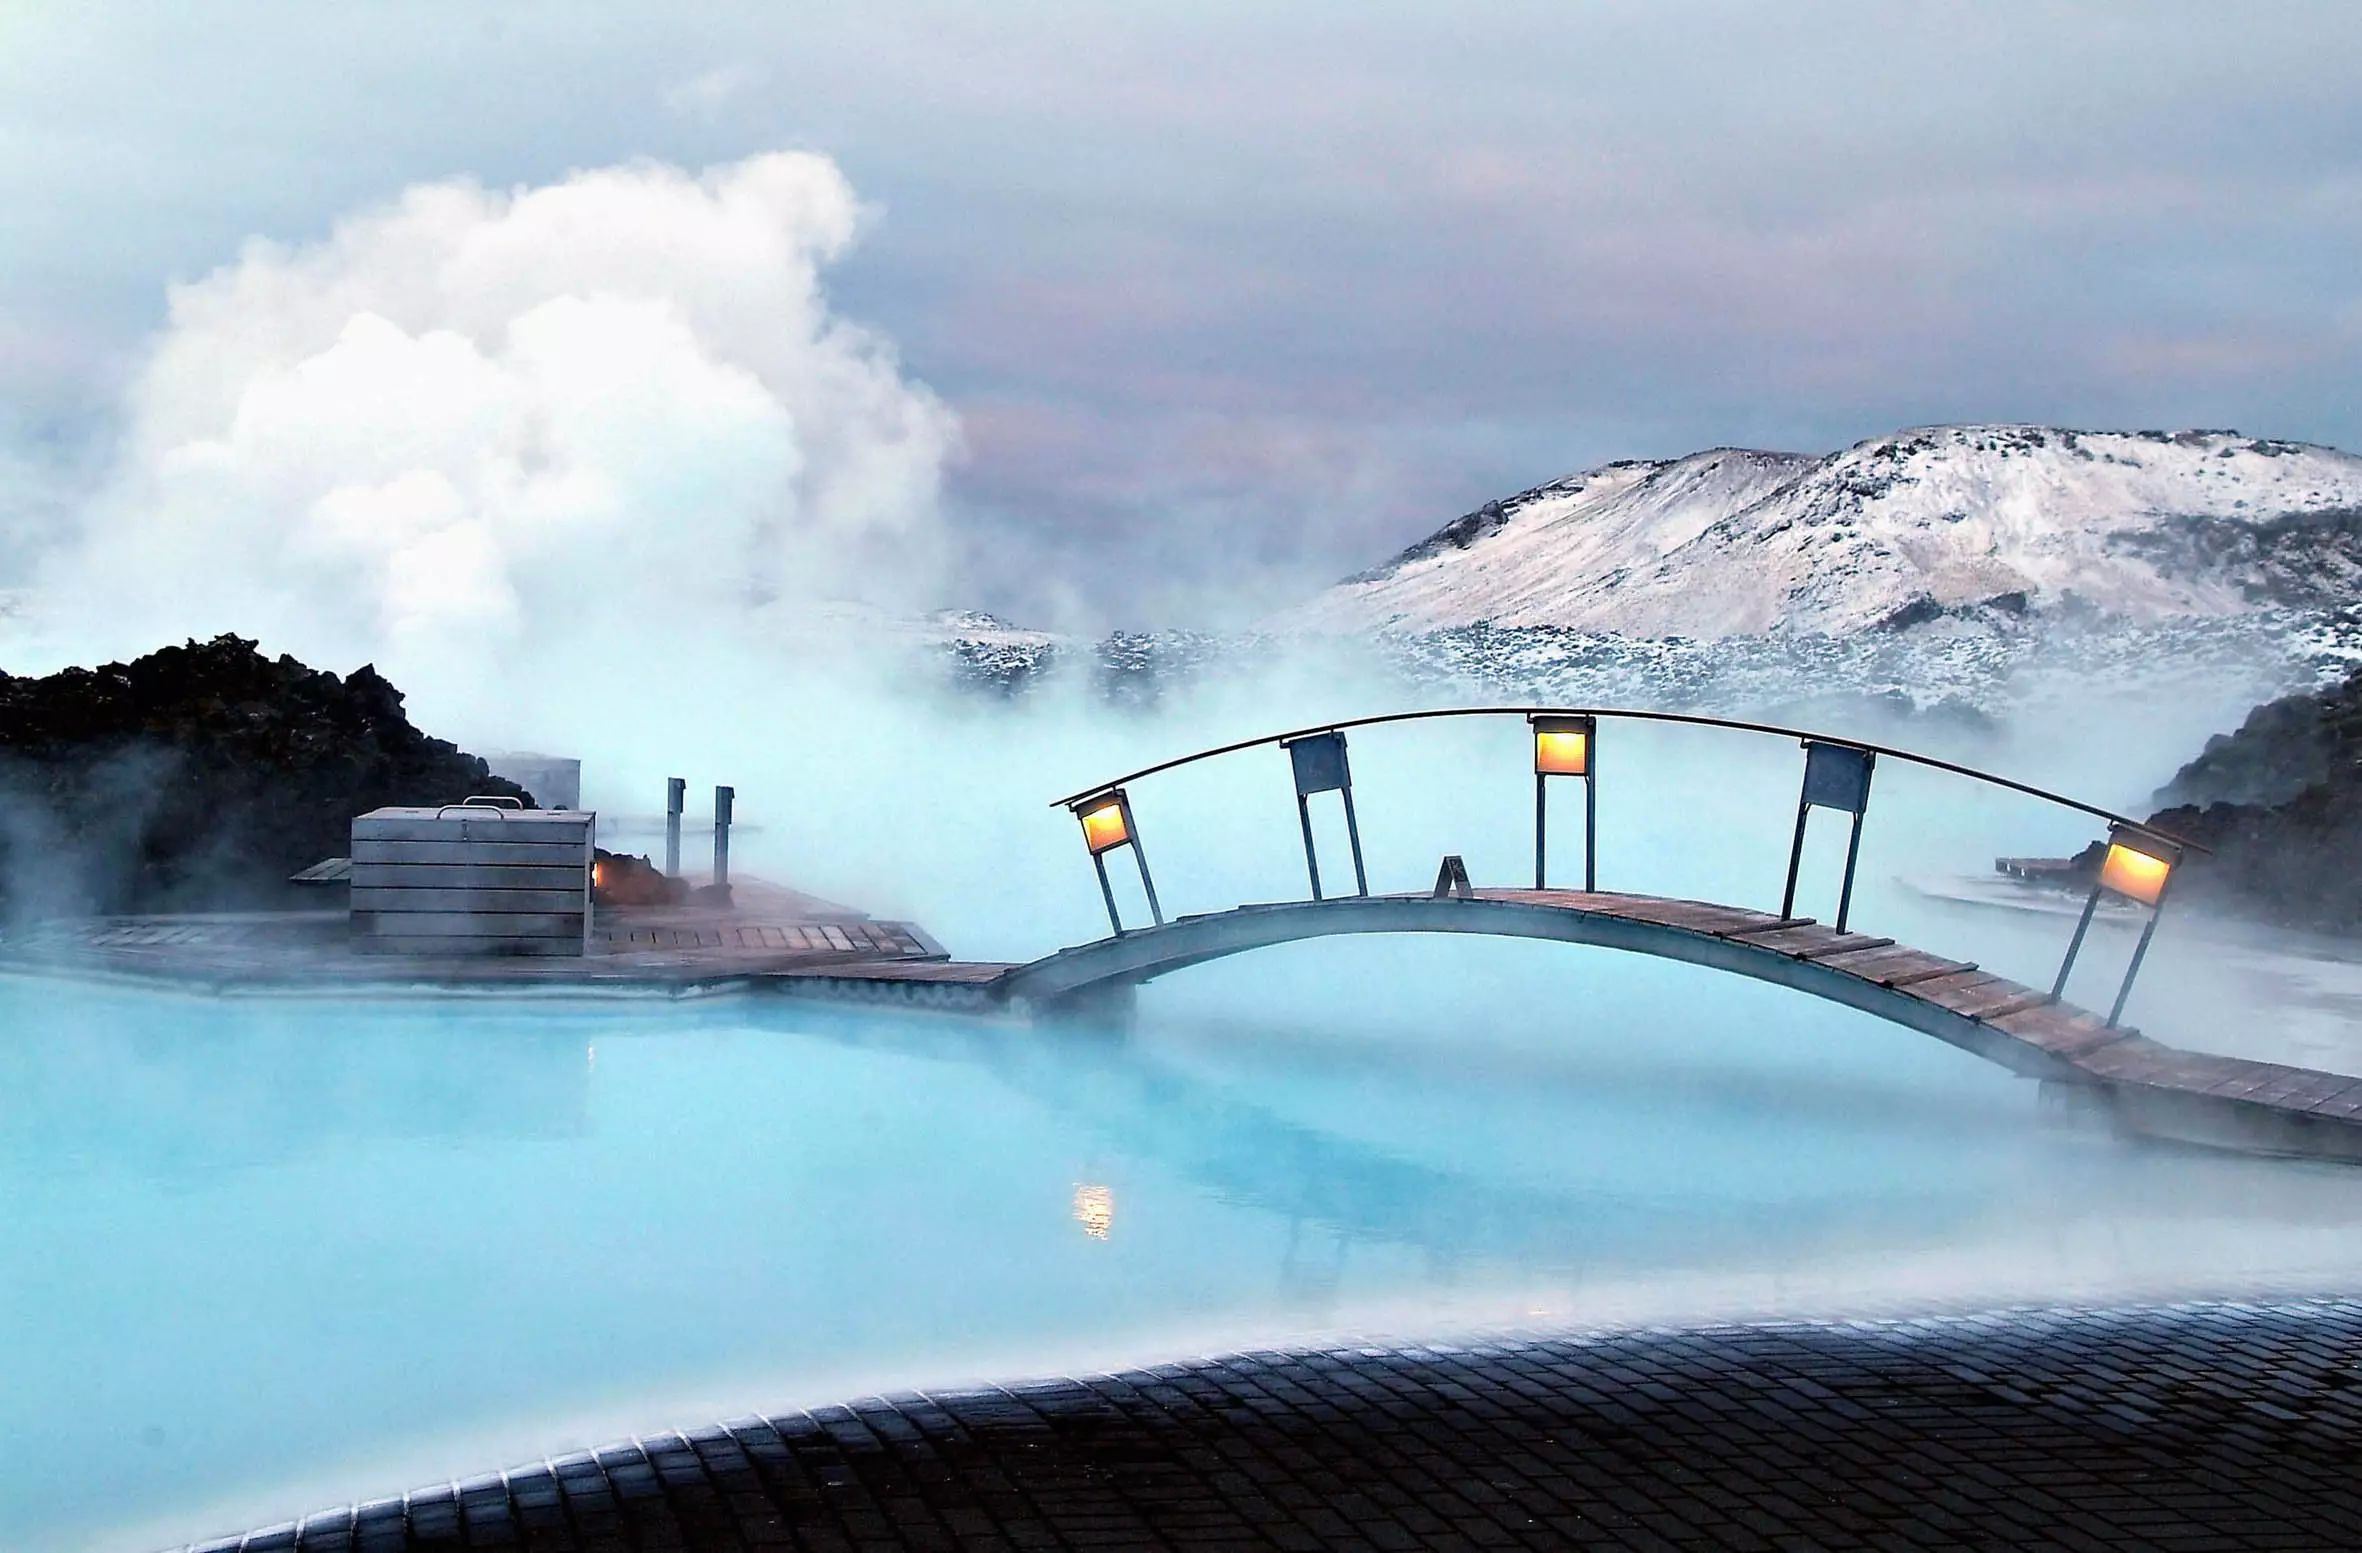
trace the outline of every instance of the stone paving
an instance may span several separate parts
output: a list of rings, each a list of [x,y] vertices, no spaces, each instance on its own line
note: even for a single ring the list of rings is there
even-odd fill
[[[479,1548],[659,1553],[788,1549],[1837,1548],[2326,1549],[2362,1546],[2362,1299],[2314,1299],[1575,1333],[1454,1345],[1269,1352],[996,1389],[897,1395],[664,1435],[338,1511],[198,1548],[205,1553],[386,1553]]]

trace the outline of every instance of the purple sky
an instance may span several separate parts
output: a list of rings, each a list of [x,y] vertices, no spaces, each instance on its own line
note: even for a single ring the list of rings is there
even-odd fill
[[[968,450],[947,483],[969,601],[1072,623],[1161,623],[1246,616],[1382,557],[1478,502],[1598,461],[1734,443],[1821,450],[1917,421],[1995,419],[2128,427],[2219,426],[2362,447],[2362,9],[2349,4],[1569,5],[1266,7],[1195,2],[1177,6],[458,6],[0,9],[0,564],[0,587],[71,510],[78,473],[104,458],[128,364],[163,319],[165,285],[222,265],[253,235],[299,242],[413,182],[467,174],[499,187],[643,156],[694,167],[788,146],[836,158],[877,219],[828,281],[838,309],[897,343],[905,369],[960,412]]]

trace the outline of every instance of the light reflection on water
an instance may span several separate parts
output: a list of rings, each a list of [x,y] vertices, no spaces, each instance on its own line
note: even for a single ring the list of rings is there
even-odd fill
[[[2032,1085],[1871,1019],[1708,972],[1544,945],[1374,940],[1299,947],[1150,989],[1133,1035],[827,1014],[774,1001],[623,1009],[221,1003],[0,982],[0,1334],[0,1546],[70,1546],[133,1522],[169,1538],[229,1529],[207,1515],[272,1516],[640,1430],[866,1388],[1328,1330],[1713,1307],[1824,1304],[1878,1289],[2050,1294],[2348,1278],[2362,1172],[2130,1148],[2043,1124]]]

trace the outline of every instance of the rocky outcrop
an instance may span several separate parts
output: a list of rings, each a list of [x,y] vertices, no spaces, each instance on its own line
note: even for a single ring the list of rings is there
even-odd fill
[[[2289,695],[2255,708],[2235,732],[2217,736],[2154,797],[2157,803],[2178,806],[2217,804],[2272,805],[2287,802],[2343,773],[2349,783],[2362,763],[2362,672],[2324,692]]]
[[[2173,890],[2179,899],[2210,901],[2273,922],[2342,934],[2362,933],[2362,671],[2340,685],[2318,693],[2285,697],[2255,709],[2235,733],[2218,736],[2157,795],[2163,807],[2148,820],[2159,829],[2211,849],[2188,860]],[[2104,851],[2097,843],[2075,859],[2074,879],[2087,889]]]
[[[397,689],[368,665],[342,678],[283,656],[268,659],[248,640],[227,635],[92,669],[72,668],[40,679],[0,675],[0,902],[12,912],[198,910],[279,903],[285,876],[322,858],[346,853],[351,817],[384,804],[449,804],[479,793],[531,799],[522,788],[491,776],[484,761],[413,727]]]

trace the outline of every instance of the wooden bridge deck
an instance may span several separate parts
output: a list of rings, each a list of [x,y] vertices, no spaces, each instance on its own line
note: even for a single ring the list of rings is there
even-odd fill
[[[1858,985],[1856,995],[1836,994],[1836,1000],[1905,1022],[2053,1086],[2061,1098],[2105,1113],[2127,1129],[2152,1136],[2242,1149],[2362,1161],[2362,1077],[2190,1051],[2157,1042],[2010,978],[1869,934],[1838,932],[1818,922],[1712,903],[1639,895],[1556,890],[1479,889],[1472,900],[1642,926],[1782,960],[1817,977],[1745,971],[1831,997],[1830,978]],[[769,980],[777,989],[805,995],[891,997],[896,987],[910,988],[912,1002],[982,1011],[1024,1000],[1031,979],[1060,960],[1105,952],[1105,939],[1022,967],[959,963],[808,970]],[[1262,934],[1255,943],[1322,936],[1318,913],[1390,904],[1431,909],[1415,931],[1440,930],[1431,908],[1451,905],[1426,894],[1256,905],[1193,917],[1125,935],[1133,944],[1149,945],[1157,936],[1267,916],[1303,915],[1305,931]],[[1187,952],[1130,979],[1136,981],[1233,950]],[[1679,956],[1716,963],[1709,954]]]

